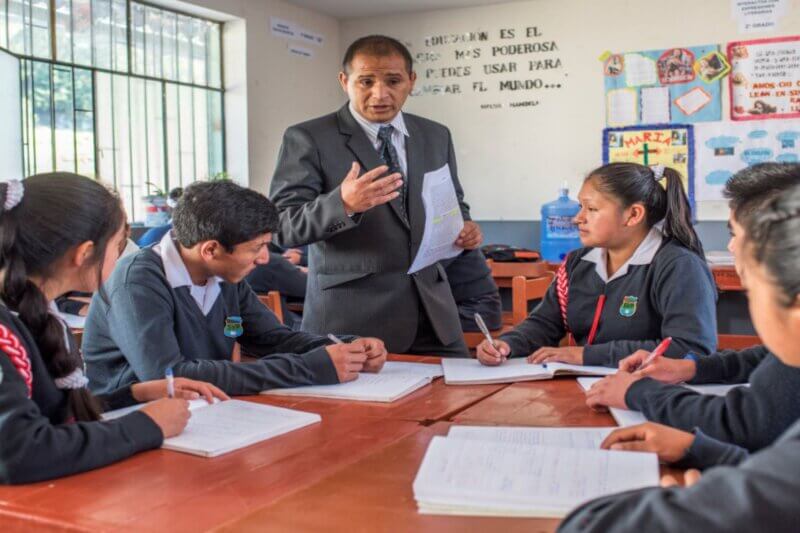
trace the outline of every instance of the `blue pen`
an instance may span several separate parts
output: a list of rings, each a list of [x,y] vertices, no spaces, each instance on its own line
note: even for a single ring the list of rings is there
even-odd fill
[[[172,368],[168,367],[166,370],[165,375],[167,382],[167,392],[168,398],[174,398],[175,394],[174,381],[174,376]]]

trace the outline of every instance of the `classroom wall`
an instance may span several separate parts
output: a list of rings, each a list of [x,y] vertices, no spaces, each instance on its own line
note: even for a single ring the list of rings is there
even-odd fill
[[[290,125],[332,111],[344,101],[336,79],[340,58],[339,23],[335,18],[293,5],[281,0],[193,0],[189,3],[163,0],[156,3],[226,22],[223,38],[223,52],[225,87],[226,149],[228,171],[233,179],[265,194],[273,172],[284,130]],[[325,36],[322,46],[302,45],[313,52],[313,57],[305,57],[289,53],[288,47],[289,39],[273,35],[270,30],[270,17],[276,17],[298,24],[311,31]]]
[[[409,44],[414,54],[423,54],[417,65],[419,95],[410,98],[405,109],[445,123],[453,131],[461,179],[475,218],[483,223],[489,241],[537,247],[540,204],[555,199],[559,185],[566,179],[574,195],[584,175],[601,162],[601,131],[606,124],[602,64],[598,58],[605,51],[619,52],[710,44],[723,44],[729,41],[800,33],[800,7],[794,4],[775,32],[739,34],[736,21],[732,17],[730,0],[674,0],[670,2],[618,0],[537,0],[488,6],[412,13],[383,17],[342,20],[340,40],[343,48],[356,37],[372,33],[387,33]],[[527,59],[560,59],[561,68],[513,74],[485,75],[483,80],[541,78],[550,88],[499,94],[496,88],[485,93],[475,92],[469,80],[461,88],[463,94],[432,94],[424,92],[432,86],[459,83],[459,76],[425,78],[426,68],[443,65],[441,60],[426,61],[425,53],[452,54],[478,46],[484,49],[480,60],[449,61],[448,65],[468,65],[481,69],[483,64],[514,60],[525,64]],[[467,42],[457,45],[426,45],[426,37],[488,31],[491,44],[555,41],[557,51],[486,58],[490,46]],[[698,204],[699,229],[707,249],[723,249],[727,238],[724,226],[727,210],[722,202]],[[483,110],[480,105],[503,100],[537,102],[533,106]],[[515,39],[500,40],[500,29],[515,29]],[[723,89],[723,118],[728,116],[727,85]],[[536,27],[534,39],[519,38],[529,27]]]

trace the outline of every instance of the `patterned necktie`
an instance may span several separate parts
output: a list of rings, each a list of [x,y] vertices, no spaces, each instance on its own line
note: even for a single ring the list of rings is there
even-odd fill
[[[381,143],[379,150],[379,154],[384,163],[389,167],[389,173],[399,173],[403,181],[402,186],[398,189],[399,195],[397,199],[402,208],[401,209],[403,220],[408,223],[408,218],[406,204],[406,180],[401,167],[396,149],[392,143],[391,138],[394,127],[390,125],[385,126],[381,126],[377,136]]]

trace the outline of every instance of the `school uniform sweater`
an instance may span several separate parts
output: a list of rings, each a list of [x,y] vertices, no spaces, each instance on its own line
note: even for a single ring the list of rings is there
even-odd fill
[[[749,374],[750,387],[738,387],[731,390],[723,397],[698,393],[681,386],[664,384],[648,378],[642,379],[632,384],[626,393],[625,400],[629,408],[642,411],[649,420],[685,430],[697,427],[708,436],[754,451],[768,446],[800,417],[800,368],[785,365],[778,358],[760,347],[747,350],[744,356],[732,359],[731,364],[723,363],[727,358],[716,354],[712,357],[718,362],[707,365],[698,365],[699,375],[695,382],[707,382],[708,376],[716,374],[720,377],[727,375],[737,383],[749,377],[744,369],[759,357],[763,356],[761,361]],[[727,370],[718,371],[713,367],[727,365]]]
[[[104,466],[128,457],[138,452],[159,447],[163,440],[163,434],[153,420],[143,413],[135,412],[111,421],[103,422],[70,422],[66,392],[57,388],[31,335],[23,323],[4,306],[0,306],[0,337],[0,445],[0,483],[9,484],[28,483],[65,476]],[[109,409],[121,408],[136,403],[128,386],[100,399]],[[6,350],[13,350],[17,341],[30,368],[31,376],[31,389]]]
[[[207,302],[208,309],[201,309],[193,297],[189,286],[173,287],[167,278],[162,257],[149,247],[120,260],[105,286],[106,300],[99,292],[93,299],[83,335],[83,352],[87,363],[91,389],[102,394],[134,382],[163,378],[167,368],[172,367],[175,375],[210,382],[232,395],[255,394],[265,389],[316,384],[338,383],[336,370],[325,348],[331,342],[326,337],[293,331],[283,325],[259,300],[246,281],[233,284],[217,280],[219,285],[217,298]],[[239,316],[243,322],[243,333],[237,340],[242,346],[242,351],[262,358],[254,362],[236,363],[231,361],[235,339],[224,335],[226,317]]]
[[[701,258],[672,239],[664,239],[658,229],[653,228],[628,262],[609,278],[606,273],[605,251],[599,248],[583,248],[570,253],[566,261],[566,272],[569,283],[567,314],[569,329],[578,344],[584,346],[583,361],[586,365],[616,366],[621,359],[640,349],[653,350],[663,338],[672,337],[672,342],[665,355],[674,358],[681,357],[690,352],[703,356],[712,353],[716,347],[716,287],[709,268]],[[557,294],[557,283],[552,283],[542,301],[521,324],[512,331],[499,337],[510,345],[512,356],[526,356],[541,347],[557,346],[566,333]],[[600,295],[606,295],[594,342],[587,344]]]
[[[566,517],[559,527],[560,533],[605,533],[642,532],[655,533],[724,531],[730,533],[763,531],[773,533],[795,533],[800,523],[800,508],[797,504],[797,495],[800,491],[800,421],[793,425],[771,446],[751,456],[737,467],[723,466],[707,470],[696,484],[688,488],[650,488],[626,492],[597,499],[583,505]]]

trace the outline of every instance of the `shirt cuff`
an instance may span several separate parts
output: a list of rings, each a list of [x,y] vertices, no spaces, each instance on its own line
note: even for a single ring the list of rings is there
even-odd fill
[[[625,403],[630,410],[641,410],[641,406],[644,402],[644,397],[652,391],[654,391],[665,385],[651,378],[645,377],[632,383],[625,394]]]
[[[321,385],[335,384],[339,383],[338,374],[331,358],[324,346],[322,346],[306,353],[302,357],[307,364],[312,374],[312,381],[314,384]]]
[[[693,468],[704,469],[721,465],[737,465],[748,457],[748,452],[744,449],[735,445],[717,440],[706,435],[696,427],[693,431],[695,437],[686,452],[683,458],[674,465],[679,468]]]

